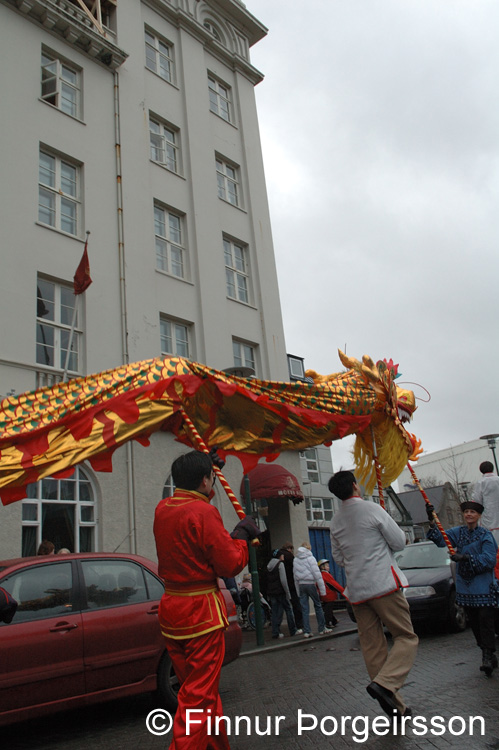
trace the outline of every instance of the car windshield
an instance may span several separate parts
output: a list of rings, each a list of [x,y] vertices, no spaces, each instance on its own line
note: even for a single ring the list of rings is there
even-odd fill
[[[440,548],[432,543],[430,544],[417,544],[405,546],[405,549],[395,554],[395,559],[400,568],[403,570],[419,568],[432,568],[450,565],[450,560],[447,548]]]

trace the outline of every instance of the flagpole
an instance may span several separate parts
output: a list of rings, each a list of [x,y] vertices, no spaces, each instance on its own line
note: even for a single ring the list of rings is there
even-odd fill
[[[73,313],[72,323],[70,331],[68,344],[65,361],[64,369],[63,373],[62,382],[67,382],[68,376],[69,361],[71,353],[72,346],[76,324],[78,307],[78,299],[80,295],[75,293],[75,301]],[[87,249],[89,233],[91,232],[87,230],[86,235],[85,250]]]

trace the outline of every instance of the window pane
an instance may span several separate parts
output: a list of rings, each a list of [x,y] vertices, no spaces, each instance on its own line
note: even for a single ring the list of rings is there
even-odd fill
[[[42,317],[48,320],[54,320],[54,316],[55,308],[54,304],[55,294],[55,285],[52,283],[38,278],[37,295],[37,317]]]
[[[172,246],[171,249],[171,270],[172,274],[182,279],[184,275],[183,266],[182,251],[179,249]]]
[[[39,221],[50,226],[55,226],[55,195],[41,187],[39,190]]]
[[[54,366],[54,330],[52,327],[44,325],[38,323],[36,331],[36,359],[37,363],[49,366]]]
[[[77,112],[77,90],[63,83],[62,82],[61,89],[61,110],[70,115],[76,118]]]
[[[66,163],[61,162],[61,188],[65,194],[76,197],[76,183],[77,171],[75,167]]]
[[[61,198],[61,229],[64,231],[74,235],[76,234],[76,227],[77,207],[75,203],[65,198]]]
[[[170,214],[169,217],[169,227],[170,237],[171,241],[180,244],[181,242],[181,226],[180,217]]]
[[[75,296],[72,289],[61,285],[61,297],[60,318],[60,322],[65,325],[71,326],[72,324],[75,304]]]
[[[36,504],[22,502],[22,521],[38,521],[38,505]]]
[[[159,207],[155,207],[154,210],[155,232],[158,235],[162,237],[166,237],[165,220],[165,211]]]
[[[91,506],[84,505],[80,507],[80,520],[83,522],[94,522],[94,508],[95,507]]]
[[[45,153],[40,152],[39,177],[39,182],[50,187],[55,187],[55,158]]]
[[[142,568],[138,565],[124,561],[104,561],[100,560],[92,561],[83,560],[82,565],[88,605],[89,609],[96,609],[140,602],[147,600],[147,593],[142,572]]]
[[[2,584],[19,603],[15,617],[15,623],[36,620],[46,617],[66,614],[72,611],[72,572],[70,563],[53,564],[28,568],[10,577]]]

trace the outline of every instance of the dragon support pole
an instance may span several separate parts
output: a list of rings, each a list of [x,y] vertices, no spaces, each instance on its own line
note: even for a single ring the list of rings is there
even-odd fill
[[[451,544],[449,539],[435,511],[433,511],[433,517],[436,524],[444,540],[451,555],[455,553],[455,551]],[[431,506],[431,503],[413,469],[409,463],[407,465],[415,483],[420,491],[426,504]]]

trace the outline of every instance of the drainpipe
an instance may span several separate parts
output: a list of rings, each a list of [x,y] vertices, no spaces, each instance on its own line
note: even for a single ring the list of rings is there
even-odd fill
[[[124,365],[129,364],[127,311],[126,296],[126,277],[124,235],[122,178],[119,91],[119,73],[114,71],[114,109],[115,131],[115,146],[117,193],[118,244],[120,284],[120,304],[122,351],[122,361]],[[126,459],[128,494],[130,553],[136,553],[137,547],[135,513],[135,502],[133,452],[133,446],[129,440],[126,444]]]

